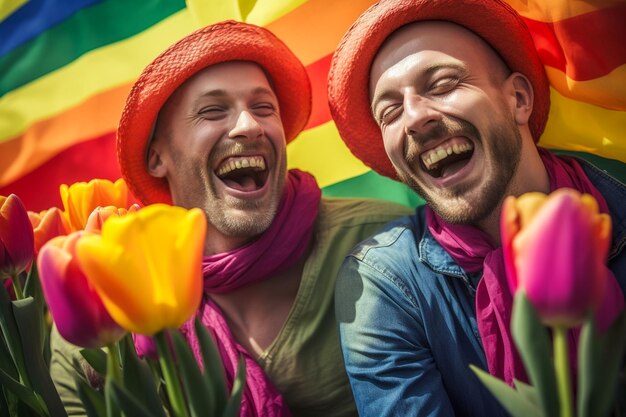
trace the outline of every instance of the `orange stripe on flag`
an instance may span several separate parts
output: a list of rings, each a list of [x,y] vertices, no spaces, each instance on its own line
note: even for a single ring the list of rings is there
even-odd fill
[[[77,144],[116,130],[123,106],[131,85],[126,84],[93,96],[79,105],[73,107],[54,117],[32,124],[24,134],[0,143],[0,166],[4,167],[0,174],[0,186],[7,184],[30,172],[67,148]]]
[[[600,106],[608,109],[626,111],[626,65],[622,65],[607,75],[587,81],[579,81],[573,80],[560,71],[550,67],[545,67],[551,86],[561,94],[572,99]]]
[[[376,1],[374,0],[353,0],[347,1],[325,0],[309,0],[308,2],[266,26],[270,30],[285,42],[290,49],[296,54],[305,65],[309,64],[333,52],[343,35],[360,14]]]

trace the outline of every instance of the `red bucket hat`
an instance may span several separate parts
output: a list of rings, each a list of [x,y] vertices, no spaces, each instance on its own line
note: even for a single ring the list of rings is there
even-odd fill
[[[354,155],[375,171],[390,178],[397,179],[395,171],[385,152],[381,133],[371,113],[369,98],[369,74],[372,61],[386,38],[397,29],[409,23],[430,20],[450,21],[467,28],[482,38],[497,52],[512,71],[521,73],[528,77],[533,87],[535,96],[533,111],[529,121],[529,126],[534,139],[538,140],[546,125],[550,106],[549,83],[527,27],[515,10],[500,0],[381,0],[363,13],[343,37],[333,57],[329,77],[329,102],[331,113],[343,140]]]
[[[305,126],[311,113],[311,85],[304,66],[288,47],[268,30],[254,25],[232,21],[226,21],[205,27],[192,33],[168,48],[145,68],[133,86],[128,96],[117,133],[117,154],[122,176],[135,196],[144,204],[163,203],[172,203],[170,192],[166,179],[153,177],[147,172],[146,157],[146,148],[152,135],[152,130],[160,110],[172,93],[189,78],[202,69],[215,64],[228,61],[251,61],[260,65],[267,73],[279,102],[281,117],[287,142],[293,140]]]

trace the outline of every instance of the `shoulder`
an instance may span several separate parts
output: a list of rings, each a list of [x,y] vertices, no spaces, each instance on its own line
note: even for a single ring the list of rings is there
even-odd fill
[[[398,204],[381,200],[331,197],[326,197],[321,199],[319,215],[320,219],[331,225],[351,226],[367,223],[377,223],[384,224],[395,218],[407,215],[413,212],[411,208]]]

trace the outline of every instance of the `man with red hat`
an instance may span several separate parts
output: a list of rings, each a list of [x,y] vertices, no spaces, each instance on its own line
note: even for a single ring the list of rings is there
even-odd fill
[[[122,174],[132,192],[144,204],[164,203],[204,209],[208,222],[203,267],[205,297],[196,315],[213,335],[224,364],[228,384],[232,385],[241,354],[246,362],[247,376],[241,411],[241,416],[355,416],[356,411],[341,357],[333,305],[335,278],[343,257],[349,249],[391,219],[407,213],[407,208],[384,202],[323,198],[314,177],[298,170],[287,170],[286,144],[303,131],[311,111],[311,89],[305,68],[292,52],[267,29],[230,20],[200,29],[173,45],[147,66],[132,88],[118,128],[117,147]],[[73,379],[62,372],[71,366],[70,359],[58,349],[53,355],[53,373],[70,414],[80,413],[81,404],[71,400],[75,390]],[[182,329],[191,345],[197,345],[191,322]]]
[[[428,202],[413,215],[393,222],[355,248],[345,261],[337,281],[336,310],[345,362],[360,416],[498,416],[507,414],[468,368],[472,363],[509,382],[527,379],[509,331],[512,296],[507,285],[499,236],[500,210],[504,197],[534,191],[546,193],[565,186],[594,195],[602,211],[610,214],[613,221],[613,244],[607,270],[612,271],[606,314],[616,315],[623,307],[626,288],[626,213],[624,202],[626,187],[584,161],[556,156],[535,145],[547,122],[549,107],[549,85],[526,26],[514,10],[500,0],[382,0],[363,13],[342,40],[334,56],[329,76],[329,96],[331,111],[342,138],[354,154],[375,171],[408,184]]]

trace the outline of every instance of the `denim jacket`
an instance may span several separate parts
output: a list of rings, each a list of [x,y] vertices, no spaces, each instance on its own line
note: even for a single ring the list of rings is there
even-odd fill
[[[344,359],[360,417],[412,416],[460,416],[495,417],[508,415],[474,375],[468,365],[473,363],[486,371],[487,363],[478,330],[475,312],[475,291],[481,274],[467,275],[435,240],[426,227],[424,206],[418,208],[415,215],[402,218],[387,225],[374,236],[358,245],[345,260],[338,278],[335,299]],[[609,256],[609,266],[618,280],[623,292],[626,293],[626,186],[586,162],[580,161],[588,176],[607,201],[613,224],[612,245]]]

